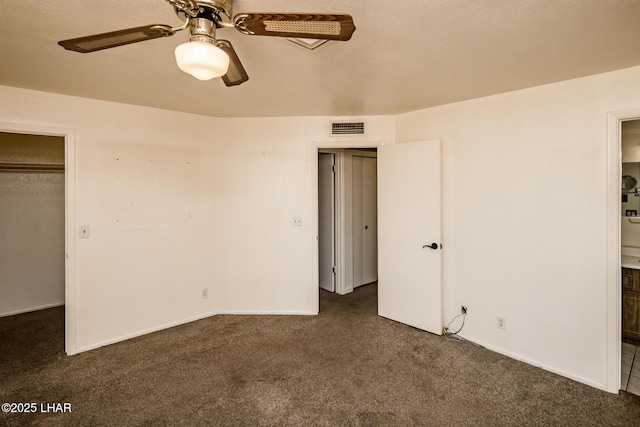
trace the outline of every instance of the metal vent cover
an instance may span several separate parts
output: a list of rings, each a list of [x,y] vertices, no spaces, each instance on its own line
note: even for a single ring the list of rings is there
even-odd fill
[[[364,122],[333,122],[331,134],[334,135],[365,135],[365,126]]]

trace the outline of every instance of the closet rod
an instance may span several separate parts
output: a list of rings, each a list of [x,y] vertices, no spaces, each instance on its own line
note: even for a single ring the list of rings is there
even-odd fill
[[[64,164],[46,164],[24,163],[10,163],[0,162],[0,172],[64,172]]]

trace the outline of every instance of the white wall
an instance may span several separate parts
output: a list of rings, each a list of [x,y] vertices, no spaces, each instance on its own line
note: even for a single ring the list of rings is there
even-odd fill
[[[66,165],[75,171],[75,206],[70,207],[77,220],[69,231],[76,240],[75,299],[68,302],[67,312],[75,312],[75,330],[66,332],[76,334],[75,347],[66,349],[71,353],[215,313],[217,300],[211,291],[207,300],[200,298],[203,287],[214,291],[217,262],[213,255],[216,172],[214,160],[217,120],[213,118],[5,87],[0,87],[0,122],[30,126],[73,129],[75,134],[75,165]],[[77,239],[75,234],[79,225],[90,225],[90,239]]]
[[[219,119],[10,88],[0,86],[0,121],[76,129],[76,225],[91,225],[91,238],[77,240],[76,351],[219,312],[286,313],[317,313],[317,257],[315,236],[317,161],[315,147],[348,147],[376,145],[385,142],[438,138],[443,141],[444,283],[445,322],[458,312],[460,304],[468,305],[469,313],[463,334],[473,341],[596,386],[606,383],[606,316],[607,112],[640,107],[640,67],[391,117],[369,117],[367,138],[329,138],[328,118],[289,118]],[[495,329],[496,315],[507,317],[507,331]],[[293,216],[303,216],[303,227],[292,227]],[[201,289],[211,286],[210,299],[201,300]]]
[[[607,381],[607,259],[607,112],[640,107],[640,67],[610,73],[403,114],[397,117],[397,142],[438,138],[443,142],[443,262],[445,323],[458,313],[461,304],[470,309],[462,335],[475,342],[604,389]],[[497,315],[506,317],[507,330],[496,329]]]
[[[318,312],[317,251],[317,147],[349,147],[374,145],[394,141],[394,117],[365,117],[367,137],[330,137],[331,117],[297,117],[292,118],[245,118],[223,119],[219,133],[219,144],[216,156],[218,175],[216,191],[216,234],[219,240],[215,257],[219,266],[218,270],[220,311],[227,313],[285,313],[314,314]],[[293,227],[293,217],[303,217],[303,227]],[[341,117],[341,121],[350,119]]]
[[[317,213],[317,146],[364,146],[393,141],[394,117],[367,117],[367,138],[329,137],[331,117],[295,118],[221,119],[5,87],[0,87],[0,122],[66,129],[74,131],[75,206],[70,206],[76,219],[70,230],[76,248],[75,298],[68,302],[75,314],[75,345],[67,350],[73,353],[220,312],[315,314],[318,310],[316,231],[313,226]],[[76,234],[79,226],[90,225],[90,239],[79,239]],[[303,216],[303,227],[292,227],[293,216]],[[209,299],[200,298],[204,288],[209,289]]]
[[[623,122],[621,126],[622,152],[622,163],[635,162],[640,162],[640,120],[632,120]]]

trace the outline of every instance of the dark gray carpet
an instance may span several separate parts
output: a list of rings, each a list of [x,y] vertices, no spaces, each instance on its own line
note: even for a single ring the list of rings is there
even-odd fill
[[[217,316],[70,357],[63,355],[63,309],[54,309],[0,319],[0,402],[71,403],[72,413],[0,414],[0,424],[11,426],[45,425],[114,426],[235,426],[410,426],[520,426],[524,425],[603,426],[640,426],[640,397],[624,393],[615,396],[500,355],[471,344],[448,340],[376,316],[376,286],[371,284],[343,297],[322,291],[320,316]]]

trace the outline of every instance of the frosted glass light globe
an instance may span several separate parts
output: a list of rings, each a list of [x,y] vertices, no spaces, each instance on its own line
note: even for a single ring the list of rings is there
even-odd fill
[[[176,63],[181,70],[200,80],[209,80],[213,78],[220,77],[226,74],[229,66],[229,57],[223,50],[208,42],[200,41],[191,41],[181,44],[175,48],[175,53]]]

